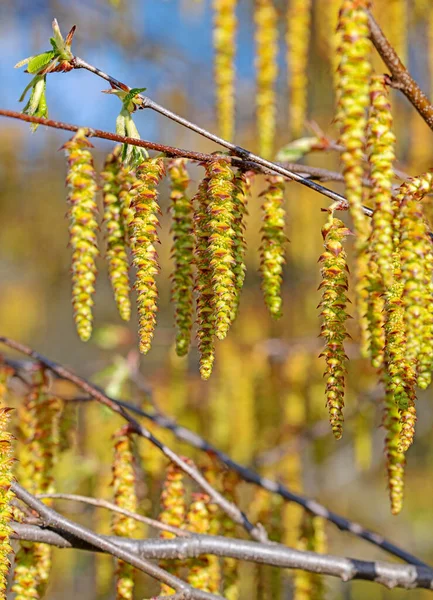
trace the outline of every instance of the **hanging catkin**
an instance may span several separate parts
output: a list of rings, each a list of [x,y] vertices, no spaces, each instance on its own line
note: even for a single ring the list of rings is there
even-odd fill
[[[187,194],[187,190],[189,183],[189,177],[186,167],[186,159],[175,159],[169,164],[168,171],[171,182],[171,190],[170,195],[171,203],[170,210],[172,217],[172,231],[174,240],[172,250],[172,255],[174,262],[174,269],[172,277],[172,297],[175,307],[175,320],[177,332],[176,341],[176,351],[179,356],[183,356],[187,354],[189,348],[193,318],[193,281],[194,247],[193,222],[193,205]]]
[[[277,61],[278,45],[278,18],[276,9],[272,0],[255,0],[254,20],[255,24],[256,57],[255,61],[256,71],[256,104],[259,153],[265,158],[271,158],[273,153],[276,124],[276,94],[275,87],[278,71]]]
[[[236,317],[239,305],[241,292],[244,284],[246,269],[245,261],[246,247],[246,241],[244,236],[245,226],[245,218],[247,214],[247,205],[251,184],[251,173],[239,172],[234,179],[235,191],[233,198],[234,206],[234,215],[233,228],[234,232],[233,247],[234,264],[233,269],[235,276],[235,305],[230,319],[233,321]]]
[[[159,271],[157,252],[155,246],[159,240],[157,232],[159,207],[157,201],[157,186],[164,175],[164,164],[162,158],[147,158],[139,165],[136,171],[136,179],[132,186],[131,194],[132,194],[131,208],[133,216],[132,220],[129,224],[130,240],[133,257],[133,263],[136,269],[136,279],[135,286],[139,319],[139,349],[144,355],[149,351],[153,337],[156,322],[157,302],[158,294],[155,277]]]
[[[307,95],[308,85],[307,72],[308,55],[311,26],[311,12],[312,0],[290,0],[287,19],[287,44],[288,52],[287,61],[289,73],[289,89],[290,93],[289,108],[289,123],[292,138],[298,138],[302,133],[306,119],[307,105]]]
[[[208,190],[209,178],[205,177],[199,185],[198,190],[193,200],[195,205],[194,222],[195,250],[195,258],[197,269],[195,283],[195,289],[197,296],[196,306],[197,322],[197,342],[200,355],[200,374],[203,379],[208,379],[212,371],[215,352],[214,344],[215,332],[215,319],[213,307],[213,296],[212,271],[210,263],[209,248],[210,228],[209,224],[210,218],[208,211],[209,199]]]
[[[131,437],[122,429],[115,434],[113,466],[112,467],[112,482],[115,504],[119,507],[127,510],[131,512],[136,512],[138,504],[135,488],[135,478],[133,450]],[[117,600],[131,600],[133,596],[134,582],[134,568],[130,565],[120,560],[117,561],[116,576],[116,596]],[[119,513],[113,513],[113,522],[112,529],[114,535],[132,538],[137,528],[137,521]]]
[[[91,337],[93,317],[92,313],[94,286],[96,278],[96,267],[95,260],[99,253],[97,245],[97,208],[95,197],[97,188],[92,156],[89,148],[93,147],[86,137],[85,129],[80,129],[73,138],[64,145],[68,162],[68,170],[66,180],[68,188],[68,201],[70,208],[68,212],[69,222],[70,245],[72,249],[72,301],[77,332],[82,341],[86,341]]]
[[[129,321],[131,313],[131,304],[129,294],[130,289],[129,278],[129,264],[126,241],[126,234],[122,210],[122,204],[120,199],[122,166],[120,160],[121,146],[117,146],[106,158],[101,175],[103,182],[104,224],[106,232],[107,244],[106,257],[108,264],[108,272],[116,304],[122,320]]]
[[[10,565],[9,556],[12,552],[12,548],[10,544],[10,538],[12,531],[10,524],[12,517],[12,503],[14,496],[10,487],[13,480],[13,466],[14,460],[12,450],[12,442],[13,438],[9,430],[10,408],[6,407],[4,403],[7,391],[9,378],[13,375],[12,369],[5,365],[0,365],[0,478],[1,482],[0,493],[0,598],[6,600],[7,580]]]
[[[209,495],[202,493],[193,493],[191,502],[186,519],[186,528],[191,532],[197,534],[209,534],[210,518],[208,506],[209,504]],[[211,573],[210,569],[211,563],[209,555],[205,555],[189,560],[188,580],[189,584],[196,588],[210,593],[212,589],[211,580]]]
[[[387,461],[388,484],[392,514],[396,515],[401,511],[403,499],[404,485],[404,478],[405,456],[400,450],[401,430],[399,411],[392,397],[386,396],[385,403],[383,425],[386,431],[385,444],[385,453]]]
[[[283,178],[279,176],[272,176],[267,178],[268,186],[263,193],[262,215],[263,223],[261,231],[262,235],[260,250],[260,270],[262,281],[262,289],[266,305],[271,314],[275,318],[281,317],[282,300],[281,295],[282,278],[283,266],[285,262],[285,247],[287,240],[284,230],[285,226],[284,191],[285,183]]]
[[[348,277],[347,258],[342,243],[349,231],[341,221],[330,214],[329,219],[322,229],[325,251],[320,257],[322,281],[319,288],[322,292],[322,300],[319,305],[323,322],[320,334],[325,338],[325,348],[321,355],[325,357],[326,363],[326,392],[332,430],[336,439],[340,439],[342,435],[345,380],[345,365],[347,358],[344,348],[344,342],[347,336],[345,323],[348,317],[346,310],[347,301]]]
[[[209,199],[207,209],[209,216],[209,246],[208,250],[212,275],[213,296],[212,300],[214,316],[215,335],[221,340],[225,338],[229,329],[236,303],[236,275],[234,269],[236,263],[234,254],[235,220],[235,195],[234,174],[230,165],[224,159],[209,163],[206,167],[206,174],[209,179],[207,191]]]
[[[337,73],[337,108],[336,121],[340,131],[339,141],[345,148],[341,155],[346,186],[346,194],[357,237],[357,248],[361,248],[365,240],[366,224],[366,218],[362,209],[362,181],[364,170],[362,162],[364,153],[366,124],[366,111],[369,105],[369,82],[371,71],[370,55],[371,51],[371,42],[369,38],[368,18],[366,11],[368,0],[344,0],[339,15],[338,32],[340,40],[340,45],[337,51],[340,61]]]
[[[300,536],[297,547],[298,550],[320,553],[325,553],[327,548],[327,544],[324,519],[308,512],[304,512],[300,530]],[[323,578],[320,574],[303,571],[296,571],[294,582],[294,591],[293,600],[323,600],[326,592]]]
[[[216,87],[216,106],[218,126],[220,136],[229,141],[233,138],[235,122],[235,73],[236,35],[237,25],[236,10],[237,0],[213,0],[214,20],[213,42],[215,51],[214,68]]]

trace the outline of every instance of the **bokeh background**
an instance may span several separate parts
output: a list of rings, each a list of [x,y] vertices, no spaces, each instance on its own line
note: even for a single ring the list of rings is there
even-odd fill
[[[69,134],[40,127],[33,135],[26,124],[2,119],[0,130],[0,332],[28,344],[108,388],[109,392],[147,407],[154,401],[160,409],[229,453],[234,458],[324,503],[328,508],[376,530],[427,561],[433,561],[433,412],[431,390],[420,395],[416,441],[408,454],[406,504],[398,518],[390,515],[387,496],[377,376],[359,356],[357,322],[351,323],[352,340],[347,343],[349,366],[345,436],[335,442],[327,425],[317,309],[320,299],[318,258],[323,248],[320,232],[326,199],[295,184],[287,184],[287,261],[284,288],[284,317],[274,323],[264,308],[257,271],[260,236],[260,194],[266,182],[259,176],[254,185],[248,220],[247,278],[237,322],[225,342],[218,344],[215,371],[208,383],[200,382],[196,347],[185,361],[174,356],[173,306],[170,302],[170,242],[167,183],[161,184],[160,310],[153,348],[146,358],[138,357],[135,320],[125,327],[117,316],[103,259],[99,261],[95,314],[95,334],[87,345],[78,340],[72,319],[66,213],[65,162],[61,148]],[[75,53],[133,87],[147,87],[147,93],[158,102],[215,132],[212,33],[212,13],[209,1],[179,0],[33,0],[0,0],[0,107],[20,110],[18,99],[30,76],[12,66],[21,59],[47,49],[52,17],[57,18],[64,33],[76,23]],[[120,422],[100,407],[87,405],[77,408],[71,422],[72,447],[61,455],[57,468],[57,489],[110,498],[112,435]],[[120,104],[115,97],[100,94],[105,82],[86,72],[78,71],[48,77],[48,104],[51,118],[113,131]],[[73,551],[56,551],[53,578],[47,597],[70,599],[79,593],[82,600],[114,598],[111,560]],[[254,99],[254,28],[251,1],[239,0],[236,142],[252,150],[257,150]],[[321,18],[325,0],[315,0],[308,74],[308,116],[334,139],[332,73],[327,54],[327,32]],[[406,2],[408,22],[398,30],[390,17],[390,6],[405,3],[383,0],[374,7],[379,21],[390,35],[405,40],[407,64],[427,92],[430,86],[428,40],[433,14],[428,2]],[[399,168],[416,175],[431,166],[433,134],[406,102],[394,93],[392,97],[398,145]],[[275,538],[295,544],[300,511],[244,484],[239,488],[242,506],[253,517],[266,521]],[[153,113],[141,111],[135,120],[143,138],[200,151],[216,151],[215,145]],[[291,574],[247,565],[242,567],[242,598],[291,598]],[[139,489],[143,513],[157,517],[165,461],[143,443],[136,451],[141,461]],[[281,17],[276,151],[289,142],[287,71],[284,46],[285,2],[276,1]],[[427,598],[427,592],[386,591],[361,581],[345,585],[330,579],[326,581],[329,599]],[[381,551],[328,525],[329,552],[368,559],[387,558]],[[59,508],[82,522],[108,532],[109,516],[92,510],[59,503]],[[308,164],[340,170],[337,153],[317,153],[305,159]],[[154,428],[155,433],[177,450],[200,461],[199,454],[176,442],[172,435]],[[99,170],[112,145],[95,139],[95,162]],[[143,577],[136,597],[150,597],[158,588]],[[192,192],[203,172],[195,165],[191,168]]]

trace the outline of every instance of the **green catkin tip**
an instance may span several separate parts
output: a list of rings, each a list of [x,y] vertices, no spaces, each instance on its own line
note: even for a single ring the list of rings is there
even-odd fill
[[[136,180],[132,183],[131,194],[131,207],[133,218],[129,225],[129,235],[136,275],[135,289],[137,294],[137,302],[139,321],[139,348],[141,353],[146,354],[150,348],[156,322],[157,302],[158,294],[155,277],[158,273],[159,269],[156,246],[159,240],[157,232],[159,207],[157,201],[157,186],[164,175],[164,164],[162,158],[147,158],[136,169]]]
[[[234,174],[230,165],[224,160],[217,160],[206,165],[206,174],[209,179],[208,190],[209,202],[207,208],[209,219],[209,256],[212,275],[214,325],[216,337],[221,340],[225,338],[228,332],[236,302],[234,242],[235,232],[234,199],[235,195]]]
[[[263,193],[262,216],[263,224],[261,229],[262,237],[260,249],[260,270],[262,281],[261,285],[266,305],[271,315],[275,318],[280,318],[282,314],[282,302],[281,293],[283,266],[285,262],[285,247],[287,240],[284,230],[286,213],[284,207],[284,178],[277,176],[267,177],[268,187]]]
[[[195,283],[195,289],[197,296],[196,304],[197,324],[197,342],[200,355],[200,375],[205,380],[209,378],[213,367],[215,351],[214,345],[215,331],[215,318],[213,308],[213,298],[212,271],[210,263],[209,247],[210,229],[210,217],[208,211],[209,199],[208,190],[209,178],[205,177],[199,185],[198,190],[193,200],[195,205],[194,224],[195,248],[195,260],[197,268]]]
[[[325,373],[327,402],[332,430],[336,439],[340,439],[342,434],[346,362],[347,358],[344,348],[344,341],[348,336],[345,323],[348,317],[346,307],[348,300],[346,294],[348,287],[347,255],[341,243],[349,232],[343,223],[330,214],[329,219],[322,229],[322,235],[324,239],[325,252],[320,256],[322,281],[319,289],[322,289],[322,300],[319,305],[322,319],[321,336],[325,338],[325,348],[321,355],[325,357],[326,363]]]
[[[69,227],[70,243],[72,250],[72,301],[77,332],[82,341],[87,341],[91,337],[93,316],[92,312],[94,288],[96,277],[96,267],[95,260],[99,253],[97,245],[97,232],[98,228],[97,217],[98,210],[95,198],[97,188],[92,156],[89,149],[93,145],[86,139],[85,130],[80,129],[73,138],[64,145],[68,162],[68,170],[66,180],[68,188],[68,202],[70,206],[68,213],[70,223]]]
[[[186,159],[174,159],[169,165],[168,170],[171,182],[171,190],[170,197],[171,201],[172,229],[174,241],[172,251],[174,262],[174,271],[172,277],[172,299],[175,305],[175,320],[177,332],[176,341],[176,351],[179,356],[185,356],[189,350],[193,317],[193,286],[194,246],[193,223],[193,204],[187,194],[187,190],[189,183],[189,177],[186,167]]]
[[[101,176],[103,184],[104,221],[107,243],[106,257],[108,264],[108,272],[116,304],[122,320],[129,321],[131,313],[131,304],[129,294],[130,289],[129,278],[129,262],[127,250],[125,224],[122,212],[122,203],[120,197],[122,182],[122,166],[120,158],[121,146],[117,146],[106,158]]]

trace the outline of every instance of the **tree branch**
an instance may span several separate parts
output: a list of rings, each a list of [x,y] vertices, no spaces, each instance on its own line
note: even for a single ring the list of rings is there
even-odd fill
[[[372,42],[385,64],[391,72],[391,77],[388,82],[391,86],[401,91],[416,109],[429,127],[433,130],[433,106],[427,97],[414,79],[413,79],[388,40],[371,12],[367,11]]]
[[[298,551],[277,543],[260,543],[218,536],[193,535],[189,538],[181,538],[166,540],[155,539],[141,540],[104,536],[100,537],[144,559],[164,560],[194,558],[208,554],[282,568],[300,569],[304,571],[337,577],[346,582],[357,579],[375,582],[390,588],[400,587],[406,589],[423,588],[432,590],[433,586],[433,570],[423,567],[402,565],[378,561],[367,561],[305,551]],[[61,529],[48,530],[36,526],[13,523],[14,532],[13,537],[24,540],[41,542],[64,548],[76,548],[95,551],[95,547],[83,545],[82,540],[75,541],[73,537],[64,535]]]
[[[341,531],[348,532],[380,548],[384,551],[408,563],[430,569],[429,565],[410,553],[399,547],[381,535],[374,532],[353,521],[335,513],[316,501],[291,491],[280,483],[263,477],[257,472],[234,461],[228,455],[211,444],[196,433],[183,426],[179,425],[172,419],[161,414],[152,414],[126,401],[110,398],[110,400],[119,406],[151,421],[159,426],[172,432],[176,438],[191,446],[218,458],[227,468],[237,473],[241,479],[266,490],[270,493],[280,495],[284,500],[294,502],[315,515],[323,518],[332,523]],[[0,341],[16,349],[27,347],[0,336]],[[35,357],[41,356],[29,349],[22,353]],[[58,369],[52,372],[60,379],[64,378]],[[100,392],[99,388],[87,382],[89,387]],[[18,365],[18,361],[14,364]]]

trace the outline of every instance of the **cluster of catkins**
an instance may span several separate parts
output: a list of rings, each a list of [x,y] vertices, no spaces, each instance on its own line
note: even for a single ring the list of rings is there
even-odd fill
[[[193,198],[188,195],[189,178],[185,159],[173,159],[168,162],[173,241],[172,256],[174,263],[172,278],[172,299],[175,306],[176,350],[180,356],[186,355],[189,349],[194,317],[194,298],[197,324],[197,343],[200,354],[200,373],[206,380],[212,371],[215,339],[224,339],[237,313],[240,294],[245,278],[245,245],[244,232],[250,181],[248,172],[235,174],[227,158],[215,156],[215,160],[205,163],[205,175]],[[147,353],[150,348],[156,322],[158,292],[155,279],[159,271],[157,252],[159,222],[158,185],[165,175],[166,170],[163,157],[144,158],[138,166],[132,167],[124,163],[120,147],[116,147],[106,160],[101,174],[104,209],[103,219],[107,245],[106,254],[109,275],[120,316],[127,321],[131,314],[130,289],[130,257],[135,270],[135,288],[137,300],[140,352]],[[77,331],[83,341],[89,340],[92,328],[92,310],[96,268],[98,226],[96,196],[97,186],[89,142],[81,129],[64,147],[68,158],[67,180],[69,195],[70,244],[72,249],[73,303]],[[265,300],[272,315],[281,316],[281,288],[285,238],[285,212],[283,204],[284,183],[281,177],[269,177],[267,189],[263,193],[263,220],[261,254],[261,270]]]
[[[433,176],[431,172],[404,181],[397,189],[394,185],[395,138],[392,128],[392,115],[384,77],[372,74],[367,8],[369,2],[361,0],[343,0],[338,27],[340,65],[337,72],[337,120],[340,130],[340,141],[346,148],[342,155],[347,196],[355,234],[355,289],[360,319],[363,353],[379,371],[385,394],[383,425],[386,431],[385,444],[392,513],[397,514],[402,507],[405,454],[414,439],[416,387],[424,389],[430,384],[433,365],[433,248],[430,230],[423,213],[422,199],[432,191]],[[321,258],[323,299],[321,305],[323,320],[322,334],[327,342],[325,346],[327,398],[333,432],[338,439],[342,432],[342,409],[344,405],[344,380],[346,356],[344,349],[348,278],[348,271],[342,241],[349,231],[332,213],[323,230],[325,251]],[[362,203],[367,196],[374,210],[371,220],[366,216]],[[363,188],[364,176],[370,177],[370,187],[367,193]]]

